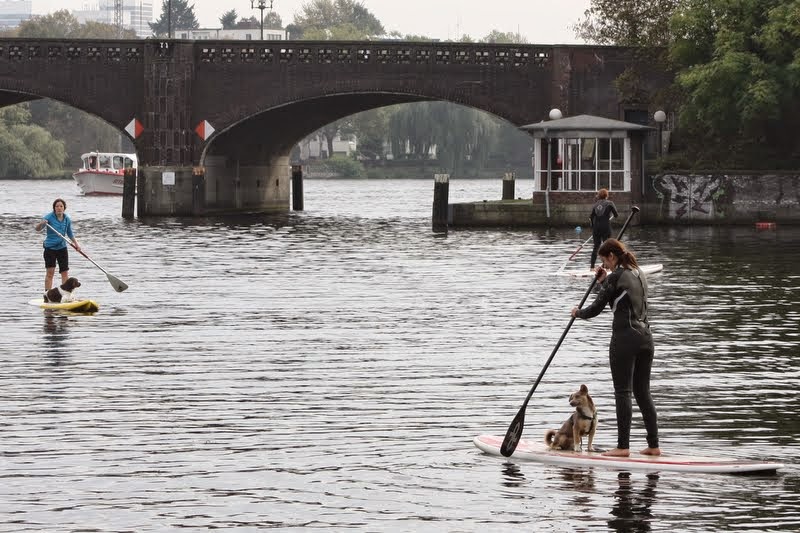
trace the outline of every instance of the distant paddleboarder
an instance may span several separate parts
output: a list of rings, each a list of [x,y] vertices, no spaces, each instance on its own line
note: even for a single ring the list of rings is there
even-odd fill
[[[619,216],[614,203],[608,199],[609,193],[606,188],[601,188],[597,193],[597,200],[592,209],[590,216],[593,234],[593,248],[590,261],[590,270],[594,270],[599,248],[602,243],[607,239],[611,237],[611,231],[610,218]]]
[[[66,282],[69,277],[69,262],[67,242],[58,233],[69,237],[77,250],[80,251],[80,247],[73,233],[71,218],[65,213],[66,203],[63,199],[59,198],[53,202],[53,211],[45,215],[35,226],[37,233],[47,226],[47,232],[43,243],[44,249],[43,255],[46,269],[45,286],[45,292],[52,288],[56,264],[58,264],[62,284]],[[58,231],[57,233],[52,228]]]

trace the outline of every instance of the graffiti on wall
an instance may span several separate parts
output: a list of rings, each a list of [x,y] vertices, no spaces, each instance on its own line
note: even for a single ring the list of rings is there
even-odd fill
[[[662,205],[662,215],[674,220],[697,219],[711,219],[725,216],[726,209],[731,203],[732,196],[728,190],[729,184],[725,176],[675,175],[667,174],[656,177],[653,181],[653,185]]]

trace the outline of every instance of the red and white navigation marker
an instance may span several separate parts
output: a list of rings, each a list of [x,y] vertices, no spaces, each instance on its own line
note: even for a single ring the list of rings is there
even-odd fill
[[[143,125],[135,118],[133,118],[124,129],[134,140],[140,136],[144,129]]]
[[[211,124],[207,120],[203,120],[196,126],[195,131],[199,137],[205,141],[216,131]]]

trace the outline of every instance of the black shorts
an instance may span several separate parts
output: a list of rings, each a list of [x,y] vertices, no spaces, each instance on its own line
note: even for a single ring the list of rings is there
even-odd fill
[[[66,247],[56,250],[45,248],[43,255],[46,268],[55,268],[57,262],[59,267],[59,272],[64,272],[69,270],[68,259],[68,250]]]

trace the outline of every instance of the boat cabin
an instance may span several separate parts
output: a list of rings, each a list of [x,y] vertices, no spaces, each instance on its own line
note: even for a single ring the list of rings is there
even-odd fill
[[[82,165],[82,170],[94,170],[106,172],[112,172],[122,173],[125,168],[137,168],[137,162],[136,154],[90,152],[81,155]]]

